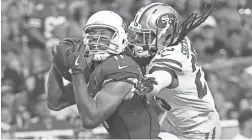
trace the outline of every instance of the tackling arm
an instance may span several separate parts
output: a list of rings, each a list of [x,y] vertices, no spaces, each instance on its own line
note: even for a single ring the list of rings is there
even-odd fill
[[[125,97],[129,92],[133,86],[133,85],[130,84],[125,82],[112,82],[106,83],[103,87],[101,91],[99,91],[94,99],[91,95],[87,90],[87,85],[84,79],[84,75],[82,74],[78,74],[76,75],[72,75],[72,79],[75,97],[76,103],[82,119],[83,127],[91,129],[96,127],[104,121],[111,115],[113,114]]]
[[[156,78],[155,79],[155,80],[157,83],[157,85],[154,84],[154,86],[153,90],[146,94],[154,95],[158,94],[162,89],[168,87],[172,82],[173,77],[172,76],[169,72],[160,70],[158,71],[154,71],[153,73],[145,75],[145,77],[151,78],[150,77]]]
[[[143,93],[146,94],[150,94],[155,95],[160,92],[163,88],[172,88],[177,87],[178,81],[177,77],[176,72],[178,73],[182,72],[183,67],[182,64],[187,58],[187,55],[181,53],[181,50],[187,49],[181,42],[179,45],[175,46],[168,47],[157,53],[149,65],[149,67],[148,74],[144,76],[147,77],[151,77],[156,80],[156,84],[151,84],[151,86],[153,87],[149,88],[153,90]]]
[[[64,108],[72,105],[75,104],[74,96],[73,92],[73,88],[72,84],[69,84],[65,86],[63,84],[63,80],[61,76],[59,74],[57,70],[53,64],[50,70],[47,88],[48,94],[47,100],[48,108],[49,108],[56,111],[60,110]]]

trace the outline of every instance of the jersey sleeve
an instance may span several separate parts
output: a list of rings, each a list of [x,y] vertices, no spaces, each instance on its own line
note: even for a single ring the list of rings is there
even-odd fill
[[[186,49],[185,44],[182,43],[178,44],[178,45],[165,48],[163,50],[156,54],[156,55],[150,63],[148,70],[148,73],[153,73],[154,71],[163,70],[169,72],[172,70],[173,71],[177,73],[182,73],[183,71],[183,64],[185,60],[189,57],[189,51]]]
[[[104,74],[104,80],[103,84],[114,81],[123,81],[132,84],[134,84],[139,76],[142,76],[142,73],[140,68],[136,62],[130,57],[125,55],[117,55],[111,57],[103,63],[103,68],[102,70]]]

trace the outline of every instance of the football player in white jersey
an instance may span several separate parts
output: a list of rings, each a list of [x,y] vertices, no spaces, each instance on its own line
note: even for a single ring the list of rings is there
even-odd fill
[[[213,9],[215,4],[215,0],[209,9],[205,9],[201,16],[199,17],[192,11],[190,11],[187,18],[182,22],[180,22],[180,15],[171,7],[162,3],[153,3],[145,6],[138,11],[134,19],[129,26],[128,38],[131,45],[133,45],[134,55],[140,58],[140,62],[147,63],[146,70],[146,77],[140,85],[139,92],[153,96],[160,104],[166,112],[160,122],[165,131],[175,135],[181,139],[214,139],[219,138],[221,130],[219,116],[215,108],[215,104],[211,93],[204,77],[204,73],[200,65],[197,61],[197,54],[194,49],[190,44],[190,40],[186,36],[186,34],[199,25],[207,18]],[[152,81],[147,80],[152,79]]]

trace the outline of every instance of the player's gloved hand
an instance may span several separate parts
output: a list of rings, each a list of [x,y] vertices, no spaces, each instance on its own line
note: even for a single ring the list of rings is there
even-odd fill
[[[69,51],[68,49],[77,44],[78,43],[82,42],[82,40],[75,38],[67,38],[62,40],[59,43],[53,47],[52,51],[53,59],[53,63],[58,72],[59,72],[60,76],[64,77],[66,80],[71,81],[71,74],[69,73],[70,65],[68,64],[68,60],[66,54],[67,51]]]
[[[82,42],[81,42],[79,43],[78,43],[69,48],[69,49],[66,53],[68,61],[68,64],[70,64],[70,72],[72,75],[79,74],[84,74],[86,68],[89,68],[90,62],[91,64],[92,58],[94,56],[90,55],[88,56],[90,57],[85,57],[85,51],[86,49]]]
[[[147,94],[153,90],[154,89],[154,85],[158,85],[158,84],[155,79],[154,77],[144,77],[140,79],[139,79],[136,85],[136,87],[138,94],[143,95]]]

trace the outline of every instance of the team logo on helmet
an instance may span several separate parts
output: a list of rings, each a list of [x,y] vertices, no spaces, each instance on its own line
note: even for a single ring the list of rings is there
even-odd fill
[[[165,28],[168,24],[171,24],[175,22],[176,18],[177,17],[173,14],[169,13],[166,13],[158,17],[158,19],[156,21],[156,25],[161,28]]]

